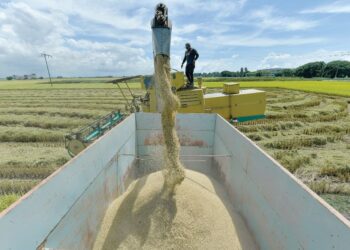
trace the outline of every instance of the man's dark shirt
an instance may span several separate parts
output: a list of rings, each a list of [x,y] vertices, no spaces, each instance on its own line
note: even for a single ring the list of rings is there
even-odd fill
[[[193,48],[189,51],[187,50],[185,53],[184,59],[183,60],[183,64],[187,59],[187,65],[192,64],[194,64],[194,61],[198,59],[199,55],[197,51]]]

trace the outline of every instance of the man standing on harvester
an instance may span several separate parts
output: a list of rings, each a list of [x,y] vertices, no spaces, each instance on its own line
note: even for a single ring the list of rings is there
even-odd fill
[[[193,74],[195,66],[195,61],[198,59],[199,55],[197,51],[193,48],[191,46],[189,43],[186,43],[185,48],[186,46],[186,50],[185,54],[181,67],[182,68],[185,62],[186,61],[187,61],[186,68],[186,74],[188,81],[186,88],[192,89],[193,87],[194,89],[194,81]]]

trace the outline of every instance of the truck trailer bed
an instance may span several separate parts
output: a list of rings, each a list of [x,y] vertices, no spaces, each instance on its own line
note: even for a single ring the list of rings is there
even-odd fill
[[[209,176],[214,174],[223,187],[233,208],[244,222],[259,248],[264,249],[347,249],[350,245],[350,224],[343,216],[330,206],[219,115],[213,114],[177,114],[177,128],[181,145],[181,158],[185,166],[189,169]],[[155,172],[161,169],[162,134],[159,114],[147,113],[137,113],[130,116],[59,169],[10,207],[0,214],[0,249],[92,249],[107,209],[114,200],[123,194],[134,180]]]

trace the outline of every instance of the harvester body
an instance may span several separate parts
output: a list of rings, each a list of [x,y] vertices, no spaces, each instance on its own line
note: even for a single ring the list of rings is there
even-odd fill
[[[224,83],[223,85],[222,92],[214,93],[207,93],[207,88],[202,86],[200,77],[198,80],[198,87],[191,89],[185,88],[186,83],[184,73],[182,72],[176,72],[172,74],[172,87],[174,92],[179,98],[181,105],[178,111],[180,113],[216,113],[220,115],[231,122],[240,122],[264,118],[265,117],[266,101],[266,92],[261,90],[251,89],[246,89],[240,90],[238,83]],[[157,112],[157,102],[156,91],[149,77],[141,77],[141,87],[147,91],[146,97],[142,103],[142,112]]]

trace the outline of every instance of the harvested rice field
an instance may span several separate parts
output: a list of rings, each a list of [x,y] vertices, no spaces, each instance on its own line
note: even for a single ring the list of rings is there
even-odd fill
[[[116,88],[112,89],[104,88],[96,89],[63,89],[18,89],[14,90],[10,89],[0,90],[0,150],[1,154],[0,161],[0,211],[4,209],[70,159],[64,144],[64,135],[90,123],[96,119],[114,110],[125,109],[124,101],[120,93]],[[139,89],[136,92],[143,93]]]
[[[267,119],[237,124],[236,127],[245,134],[309,187],[350,219],[350,131],[349,98],[325,95],[288,90],[267,89]]]
[[[88,124],[97,118],[117,109],[124,110],[124,101],[119,91],[115,88],[91,88],[85,89],[76,83],[77,87],[67,89],[63,87],[51,89],[47,87],[43,89],[0,89],[0,212],[71,158],[64,147],[64,135],[83,126]],[[250,138],[278,161],[291,172],[347,217],[350,218],[350,135],[349,98],[289,90],[268,88],[267,93],[267,119],[252,122],[237,124],[236,127]],[[133,89],[136,94],[143,94],[143,90]],[[216,92],[220,89],[208,89],[208,92]]]

